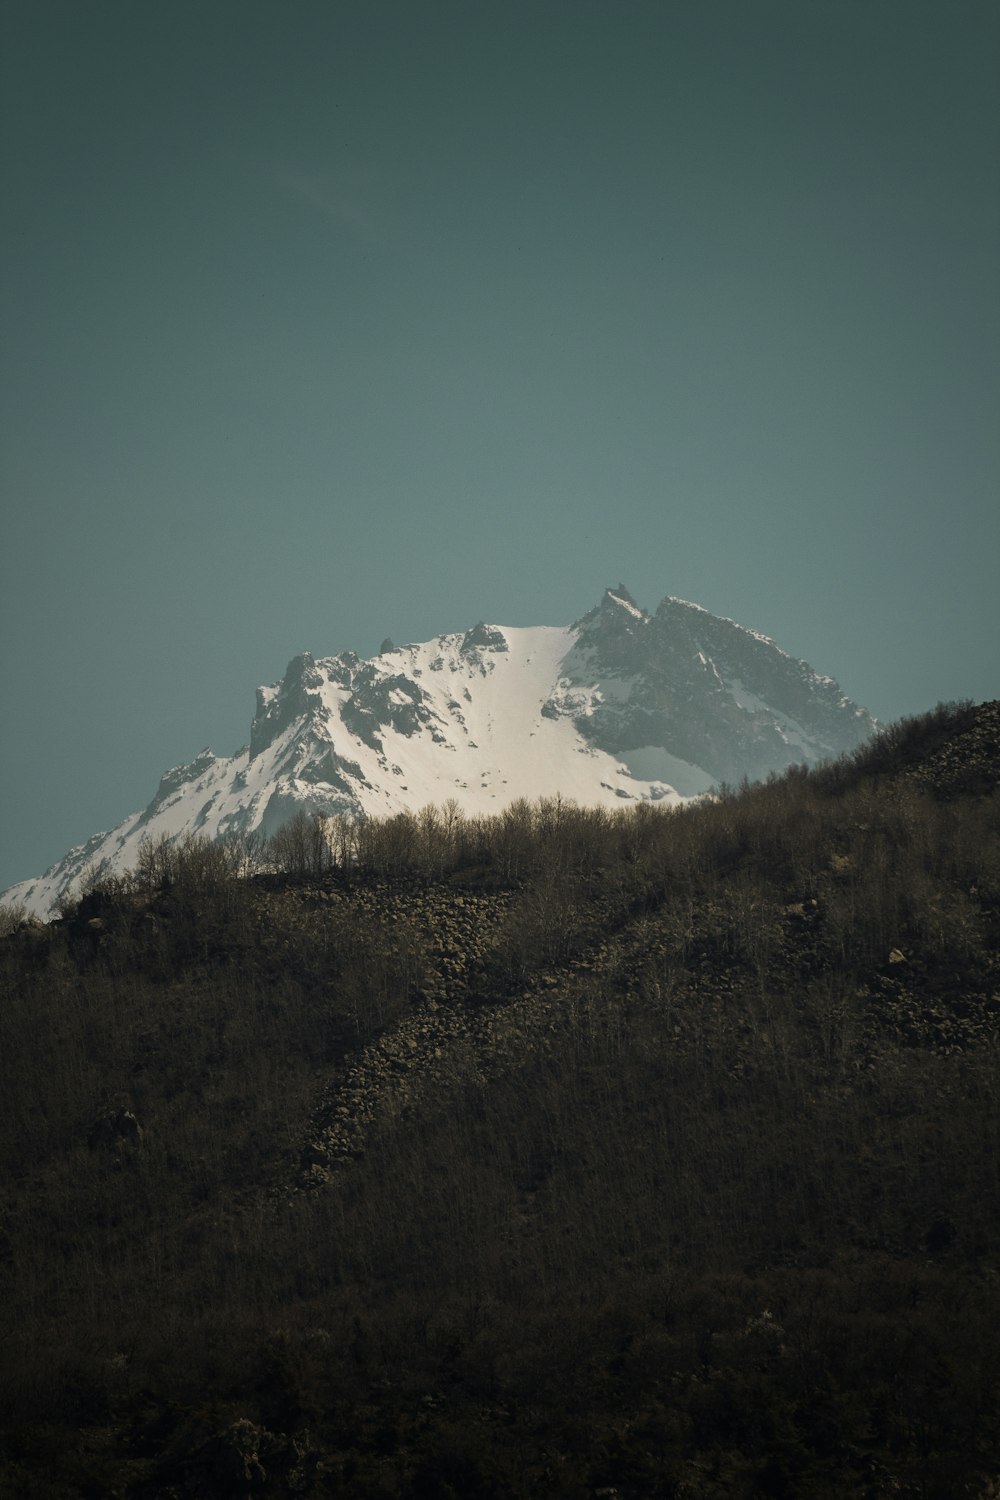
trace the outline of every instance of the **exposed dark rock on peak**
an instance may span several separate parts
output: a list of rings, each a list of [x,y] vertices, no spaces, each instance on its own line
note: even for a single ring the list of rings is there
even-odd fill
[[[423,726],[431,724],[438,717],[429,706],[429,696],[420,685],[404,673],[385,675],[379,672],[372,663],[367,663],[355,676],[352,695],[342,709],[342,718],[346,728],[369,746],[382,752],[382,733],[389,727],[408,737],[418,733]]]
[[[716,781],[754,779],[797,762],[835,755],[853,747],[875,727],[865,711],[850,703],[834,679],[819,676],[805,663],[789,656],[766,637],[713,614],[696,604],[668,595],[650,616],[622,585],[606,591],[600,604],[577,622],[578,641],[567,662],[576,678],[597,674],[616,686],[587,696],[581,705],[578,696],[560,689],[543,708],[547,717],[572,716],[580,732],[594,745],[617,754],[657,745],[684,763],[701,767]]]
[[[460,650],[464,655],[476,651],[492,651],[506,653],[509,649],[507,640],[502,631],[497,627],[480,622],[464,634]]]
[[[639,606],[625,585],[620,583],[616,588],[606,588],[600,602],[574,623],[574,628],[590,633],[596,627],[600,629],[625,629],[634,630],[635,626],[650,618],[647,611]]]
[[[634,598],[624,584],[620,583],[614,588],[606,588],[599,607],[603,611],[610,613],[624,611],[648,618],[648,612],[639,606]]]
[[[184,785],[197,780],[215,765],[217,758],[209,747],[205,747],[192,761],[172,769],[163,775],[150,810],[155,810],[166,802]]]
[[[310,652],[302,652],[289,662],[284,678],[278,688],[259,687],[257,691],[257,708],[251,732],[250,749],[251,761],[265,749],[296,719],[319,706],[323,675]],[[339,659],[343,662],[348,653],[344,653]]]

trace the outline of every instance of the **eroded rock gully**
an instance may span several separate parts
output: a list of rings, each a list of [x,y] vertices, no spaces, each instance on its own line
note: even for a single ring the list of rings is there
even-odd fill
[[[405,922],[420,942],[423,974],[411,997],[409,1012],[351,1058],[323,1089],[302,1154],[295,1189],[327,1183],[364,1149],[371,1130],[416,1109],[443,1105],[455,1089],[475,1080],[484,1084],[513,1066],[534,1048],[547,1046],[574,1015],[588,986],[621,966],[623,937],[608,937],[601,924],[595,924],[595,941],[561,963],[547,963],[520,980],[497,981],[498,965],[502,967],[505,937],[519,897],[514,893],[462,894],[434,886],[401,891],[386,887],[356,891],[341,899],[356,903],[359,916],[389,924]]]

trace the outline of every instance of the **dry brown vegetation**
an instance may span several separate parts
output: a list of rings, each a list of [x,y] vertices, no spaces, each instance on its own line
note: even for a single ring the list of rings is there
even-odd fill
[[[17,921],[0,941],[2,1108],[0,1492],[29,1497],[175,1496],[542,1497],[993,1497],[1000,1488],[1000,815],[997,797],[999,705],[941,710],[893,729],[843,763],[736,790],[678,815],[641,808],[615,815],[550,801],[471,821],[450,808],[353,826],[298,821],[272,843],[149,845],[133,877],[99,881],[50,928]]]

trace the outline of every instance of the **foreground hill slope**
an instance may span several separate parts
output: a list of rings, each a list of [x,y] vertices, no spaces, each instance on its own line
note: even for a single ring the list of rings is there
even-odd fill
[[[891,729],[838,765],[786,776],[679,812],[516,805],[497,818],[371,819],[361,861],[341,869],[308,838],[279,840],[284,872],[235,880],[214,845],[162,846],[138,879],[106,881],[58,924],[22,926],[1,944],[4,1198],[0,1207],[5,1426],[0,1487],[27,1496],[514,1496],[890,1496],[987,1500],[1000,1470],[1000,1073],[1000,703],[938,712]]]
[[[42,877],[12,886],[0,899],[25,903],[38,917],[49,918],[85,872],[113,876],[135,865],[143,839],[272,834],[300,812],[363,818],[452,801],[465,814],[492,813],[520,798],[561,795],[595,807],[650,801],[675,804],[720,782],[760,777],[794,763],[810,763],[851,749],[872,732],[873,722],[829,677],[821,677],[768,639],[684,601],[668,598],[650,616],[621,585],[572,626],[519,628],[485,625],[399,648],[386,641],[379,656],[365,662],[351,651],[316,660],[307,652],[292,660],[281,683],[259,689],[249,745],[228,758],[204,749],[192,762],[165,773],[149,806],[69,852]]]

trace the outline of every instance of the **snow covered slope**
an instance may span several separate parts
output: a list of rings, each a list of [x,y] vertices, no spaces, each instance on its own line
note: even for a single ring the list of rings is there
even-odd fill
[[[684,601],[667,597],[652,616],[620,585],[572,627],[503,627],[488,625],[397,648],[387,641],[379,655],[365,662],[350,652],[316,660],[307,652],[292,660],[281,683],[259,689],[250,745],[228,758],[206,751],[164,775],[149,807],[71,851],[42,877],[12,886],[0,896],[47,917],[87,866],[114,873],[134,866],[142,838],[200,833],[215,838],[236,830],[272,833],[300,810],[370,817],[454,799],[466,813],[495,812],[514,799],[557,794],[584,804],[625,805],[637,799],[676,803],[716,785],[835,755],[861,742],[874,728],[870,715],[847,700],[835,682],[785,654],[772,641]]]

